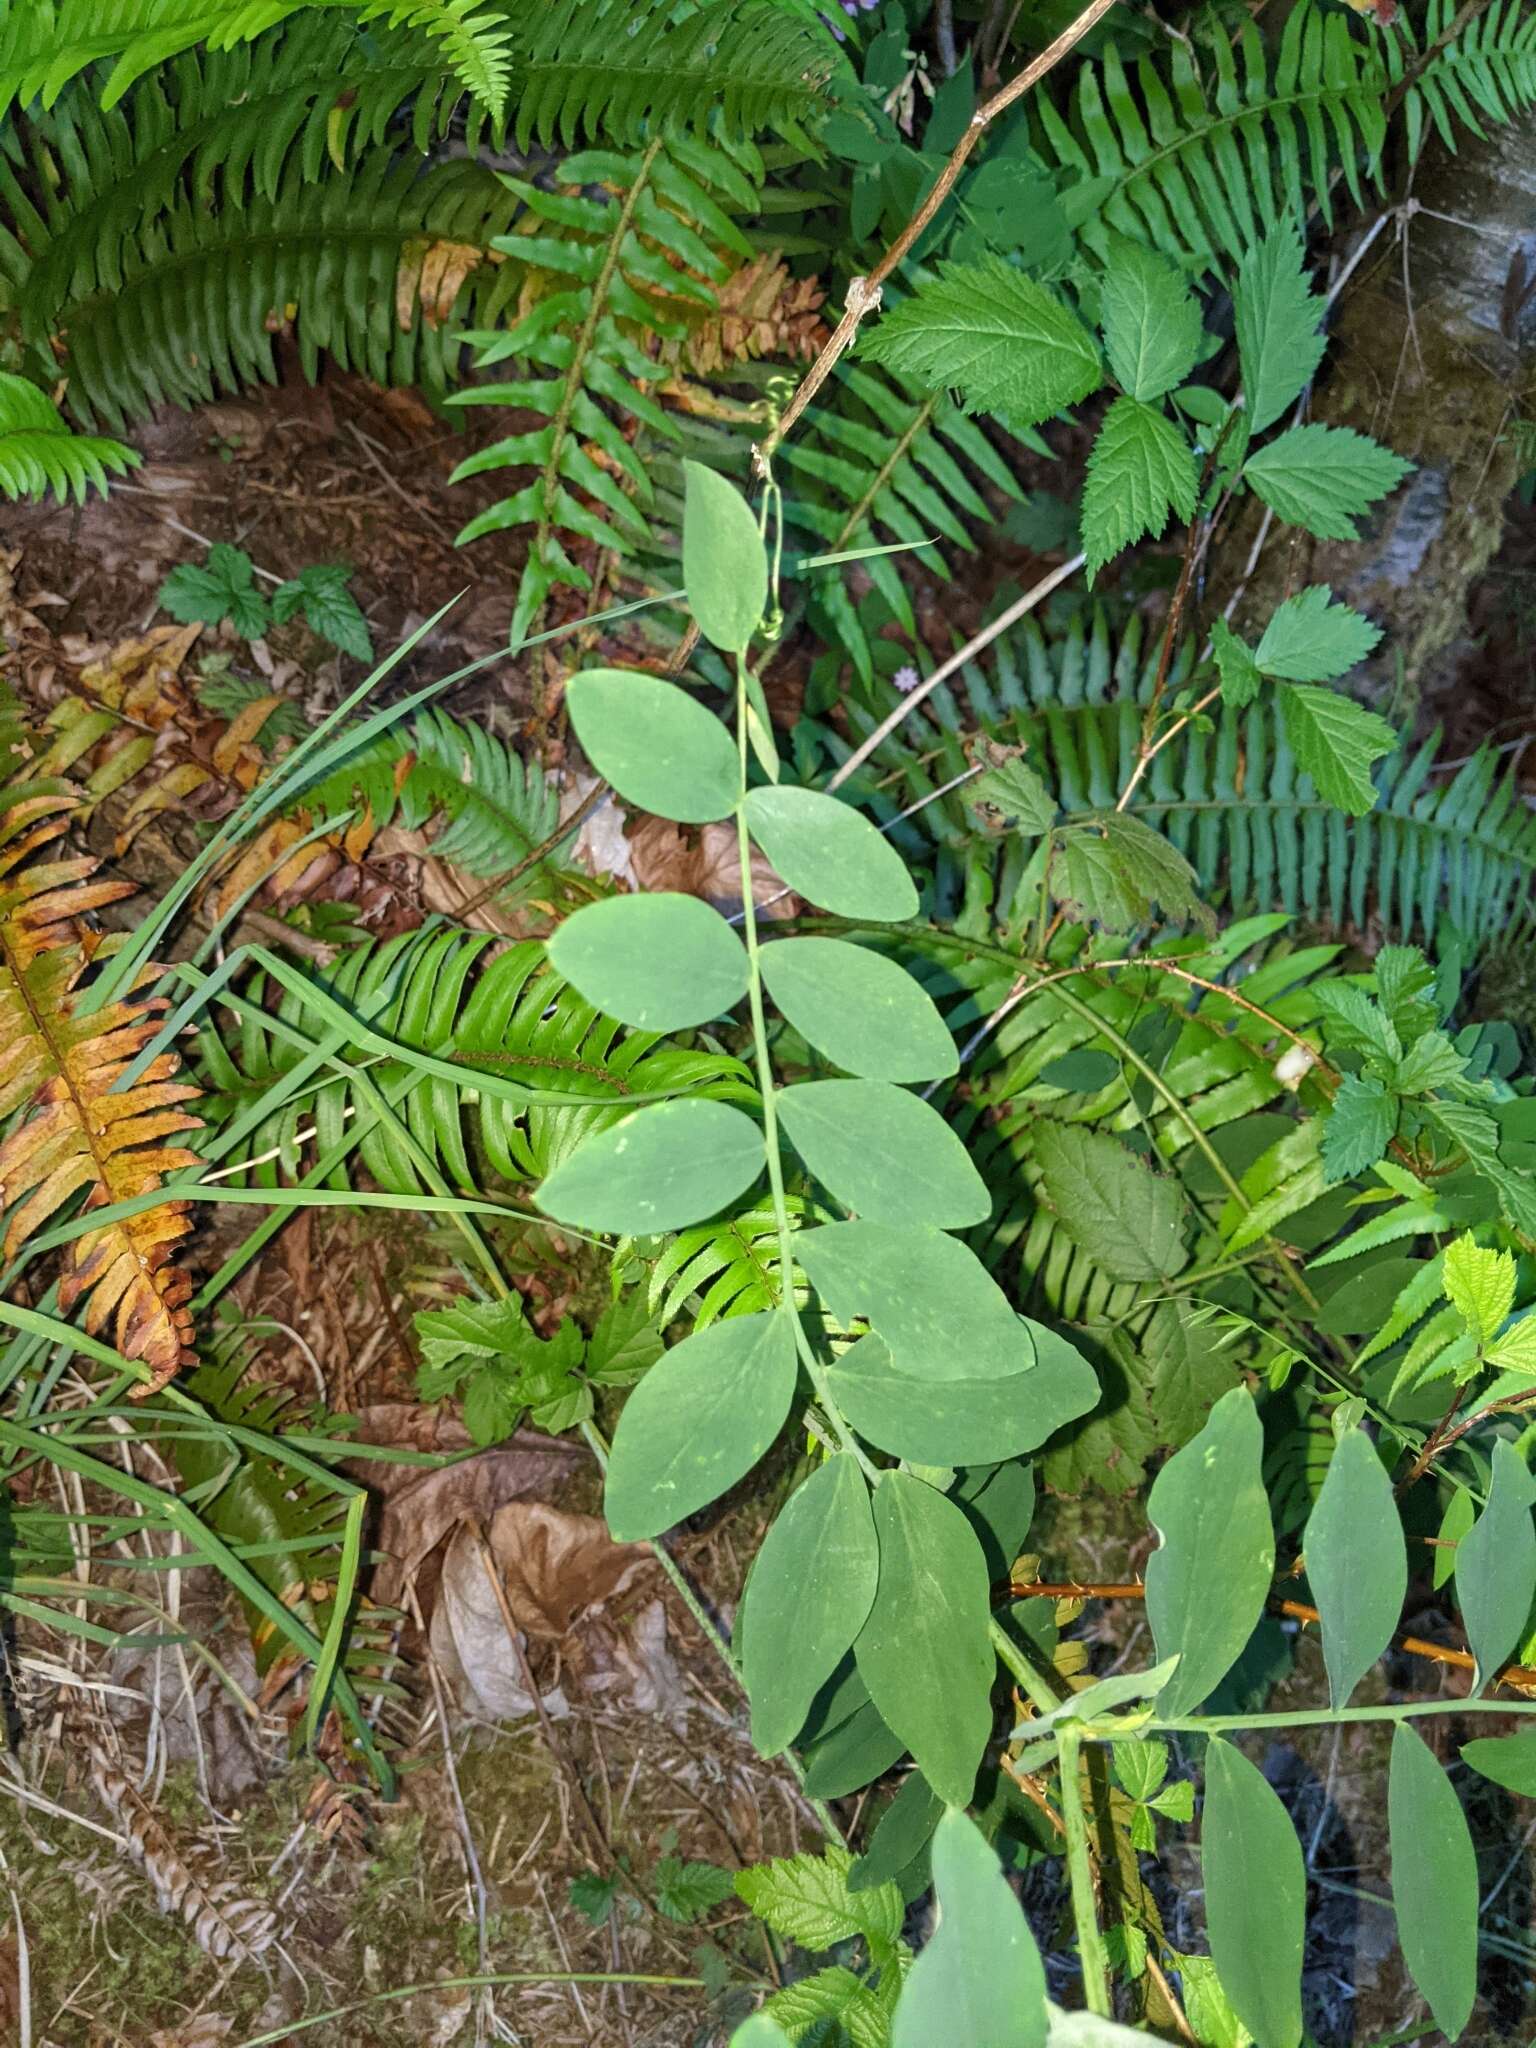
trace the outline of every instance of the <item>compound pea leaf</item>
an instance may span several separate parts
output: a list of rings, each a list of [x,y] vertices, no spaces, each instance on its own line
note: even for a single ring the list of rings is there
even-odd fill
[[[724,818],[734,810],[741,794],[741,768],[736,746],[722,722],[673,683],[649,674],[597,668],[572,677],[565,696],[576,735],[595,769],[629,804],[677,822],[702,823]]]
[[[1100,1390],[1091,1366],[1064,1340],[1034,1325],[1035,1364],[1002,1378],[936,1379],[895,1371],[885,1342],[876,1335],[865,1336],[825,1368],[828,1386],[853,1429],[869,1443],[917,1465],[958,1466],[1020,1456],[1093,1408]]]
[[[777,1094],[778,1118],[807,1167],[839,1202],[872,1222],[960,1229],[983,1221],[991,1212],[991,1197],[964,1146],[939,1113],[920,1098],[884,1081],[834,1080],[799,1084]]]
[[[1171,263],[1136,243],[1118,241],[1101,291],[1101,321],[1106,353],[1113,376],[1127,395],[1141,401],[1154,401],[1184,381],[1196,363],[1202,337],[1201,310],[1182,273]]]
[[[939,1923],[912,1966],[896,2011],[890,2048],[932,2048],[944,2042],[965,2048],[1044,2048],[1049,2028],[1043,1964],[1019,1903],[1005,1878],[996,1854],[966,1813],[952,1808],[937,1825],[932,1854]]]
[[[1394,1133],[1398,1116],[1398,1102],[1380,1079],[1372,1075],[1346,1074],[1340,1083],[1326,1117],[1322,1137],[1322,1162],[1329,1185],[1353,1178],[1384,1157]]]
[[[796,1234],[795,1255],[833,1316],[846,1329],[863,1315],[889,1348],[896,1371],[943,1381],[997,1379],[1030,1367],[1035,1355],[1029,1331],[974,1253],[956,1239],[932,1228],[904,1228],[862,1221],[828,1225]]]
[[[1299,766],[1310,775],[1320,798],[1352,815],[1363,815],[1374,807],[1377,795],[1370,773],[1373,763],[1393,750],[1398,736],[1387,720],[1329,689],[1292,683],[1279,692],[1283,726]]]
[[[1161,412],[1133,398],[1123,396],[1112,405],[1101,426],[1088,461],[1082,511],[1082,539],[1090,577],[1132,543],[1145,536],[1160,537],[1172,513],[1185,522],[1194,516],[1198,482],[1194,452],[1184,434]]]
[[[785,1315],[771,1312],[724,1319],[694,1333],[666,1352],[628,1396],[615,1433],[606,1481],[605,1511],[612,1535],[621,1542],[652,1538],[722,1495],[758,1461],[774,1440],[788,1413],[796,1382],[795,1339]]]
[[[1040,283],[994,256],[975,264],[949,263],[882,319],[862,342],[860,352],[898,374],[913,377],[931,390],[955,388],[967,410],[1003,412],[1015,430],[1039,423],[1088,395],[1101,381],[1101,365],[1093,339],[1075,316]]]
[[[1456,1550],[1455,1586],[1469,1645],[1476,1659],[1477,1687],[1486,1685],[1522,1639],[1536,1590],[1536,1532],[1531,1511],[1536,1484],[1515,1445],[1501,1438],[1493,1446],[1491,1482],[1485,1507]]]
[[[1372,652],[1382,637],[1380,629],[1353,607],[1333,601],[1329,585],[1309,587],[1277,606],[1253,657],[1261,672],[1288,681],[1303,683],[1331,682],[1341,678]]]
[[[1522,1798],[1536,1798],[1536,1733],[1474,1739],[1462,1745],[1460,1752],[1463,1761],[1485,1778]]]
[[[920,985],[898,964],[865,948],[837,939],[805,938],[776,940],[760,953],[762,980],[777,1007],[796,1030],[836,1065],[863,1077],[899,1082],[942,1079],[958,1070],[958,1052],[940,1013]]]
[[[1230,1742],[1212,1739],[1206,1751],[1206,1793],[1202,1825],[1201,1858],[1211,1956],[1229,2003],[1260,2048],[1298,2048],[1302,2035],[1300,1984],[1303,1957],[1306,1877],[1301,1849],[1289,1815],[1261,1772]]]
[[[799,1734],[815,1697],[863,1626],[874,1598],[880,1564],[868,1488],[854,1458],[842,1453],[827,1460],[795,1491],[773,1524],[754,1564],[752,1592],[744,1614],[742,1649],[744,1676],[751,1706],[753,1741],[763,1755],[775,1755]]]
[[[901,857],[887,837],[850,805],[817,791],[785,786],[751,790],[744,805],[751,834],[783,881],[807,900],[841,916],[883,922],[911,918],[916,914],[920,898]]]
[[[1261,1471],[1263,1435],[1256,1408],[1245,1387],[1231,1389],[1213,1407],[1203,1430],[1161,1468],[1149,1494],[1146,1514],[1161,1538],[1145,1569],[1146,1611],[1160,1661],[1177,1654],[1181,1661],[1160,1700],[1160,1714],[1171,1719],[1197,1708],[1236,1662],[1262,1613],[1273,1576],[1275,1549],[1270,1511]]]
[[[1282,519],[1325,539],[1357,540],[1359,519],[1402,480],[1415,466],[1352,429],[1310,424],[1289,430],[1247,458],[1242,475],[1260,498]]]
[[[883,1474],[875,1496],[875,1519],[879,1542],[879,1580],[872,1609],[854,1646],[858,1670],[881,1717],[907,1747],[935,1791],[951,1805],[968,1803],[992,1724],[990,1695],[995,1663],[990,1642],[990,1587],[984,1552],[963,1513],[926,1482],[896,1469]]]
[[[1439,2028],[1454,2042],[1466,2026],[1476,1997],[1478,1890],[1476,1854],[1458,1796],[1439,1762],[1408,1721],[1398,1722],[1392,1741],[1388,1802],[1392,1889],[1400,1941],[1405,1961]]]
[[[1441,1267],[1444,1292],[1481,1346],[1486,1346],[1496,1337],[1513,1309],[1517,1278],[1515,1260],[1509,1252],[1479,1247],[1469,1232],[1447,1246]]]
[[[1223,702],[1235,709],[1244,708],[1256,698],[1262,685],[1262,672],[1251,649],[1222,619],[1216,618],[1211,625],[1211,640]]]
[[[1371,1440],[1358,1428],[1348,1431],[1338,1443],[1306,1528],[1304,1552],[1307,1575],[1321,1618],[1322,1646],[1333,1708],[1345,1707],[1356,1684],[1387,1647],[1400,1618],[1407,1585],[1406,1545],[1390,1479]]]
[[[714,1215],[745,1191],[763,1171],[766,1158],[761,1128],[741,1110],[708,1099],[686,1098],[641,1108],[588,1139],[545,1180],[536,1199],[539,1208],[559,1221],[606,1234],[648,1236],[676,1230]]]
[[[756,519],[743,496],[725,479],[696,461],[684,461],[685,499],[682,541],[683,576],[690,608],[702,634],[714,645],[730,653],[744,653],[766,609],[768,592],[768,559]]]
[[[637,1029],[669,1032],[708,1022],[730,1010],[746,992],[749,972],[746,950],[727,922],[707,904],[690,895],[664,892],[613,897],[582,907],[558,927],[547,944],[550,962],[597,1010]]]
[[[1287,222],[1258,243],[1242,260],[1234,288],[1234,316],[1249,433],[1258,434],[1275,421],[1311,381],[1327,345],[1320,328],[1325,302],[1311,291],[1303,266],[1302,242],[1294,225]]]
[[[1150,1282],[1171,1277],[1187,1264],[1188,1205],[1178,1180],[1159,1174],[1111,1133],[1079,1125],[1042,1122],[1034,1132],[1033,1153],[1041,1174],[1041,1193],[1064,1233],[1113,1279]]]

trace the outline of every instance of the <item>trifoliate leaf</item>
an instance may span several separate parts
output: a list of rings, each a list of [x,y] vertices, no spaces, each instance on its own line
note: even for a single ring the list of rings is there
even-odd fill
[[[734,1882],[731,1873],[709,1863],[682,1860],[669,1856],[659,1860],[654,1870],[655,1900],[658,1910],[669,1918],[687,1924],[703,1919],[712,1910],[734,1894]]]
[[[1513,1308],[1516,1282],[1515,1261],[1510,1253],[1478,1246],[1469,1232],[1446,1248],[1441,1272],[1445,1295],[1459,1311],[1472,1335],[1484,1346],[1497,1335]]]
[[[272,621],[266,600],[255,586],[253,565],[249,556],[242,550],[223,542],[211,546],[205,566],[181,565],[172,571],[160,588],[157,602],[178,622],[217,625],[228,619],[237,633],[247,639],[259,637]]]
[[[311,565],[277,589],[272,598],[272,617],[280,624],[302,611],[306,623],[314,633],[359,660],[371,663],[375,655],[363,612],[347,587],[353,571],[343,565]]]
[[[1249,427],[1255,435],[1274,422],[1309,383],[1325,350],[1325,340],[1319,328],[1325,302],[1311,291],[1304,271],[1301,239],[1289,222],[1261,241],[1242,261],[1234,289],[1234,316]]]
[[[1256,698],[1262,682],[1262,672],[1249,647],[1222,619],[1216,619],[1211,626],[1211,644],[1217,667],[1221,693],[1224,703],[1235,709],[1243,709]]]
[[[1293,683],[1280,693],[1283,726],[1300,768],[1310,775],[1320,798],[1353,815],[1363,815],[1373,809],[1377,794],[1369,773],[1374,762],[1394,750],[1397,736],[1387,720],[1329,689]]]
[[[1409,474],[1414,465],[1351,429],[1311,424],[1286,432],[1247,459],[1242,475],[1257,494],[1282,520],[1299,525],[1319,538],[1349,540],[1358,539],[1357,520]]]
[[[1004,412],[1015,429],[1039,423],[1088,395],[1100,383],[1101,369],[1096,344],[1078,319],[1047,288],[995,256],[974,264],[951,263],[883,318],[862,345],[862,353],[899,374],[912,376],[931,389],[955,388],[967,410]]]
[[[1136,400],[1153,401],[1184,381],[1196,363],[1202,336],[1201,310],[1184,277],[1172,263],[1135,243],[1117,243],[1101,295],[1101,316],[1105,347],[1112,373],[1124,392]]]
[[[1281,603],[1269,622],[1254,657],[1260,670],[1279,679],[1301,683],[1333,682],[1347,673],[1373,650],[1382,637],[1380,628],[1347,605],[1333,602],[1330,586],[1312,586]]]
[[[1183,433],[1164,414],[1135,399],[1123,396],[1108,410],[1089,458],[1082,513],[1082,536],[1090,577],[1124,549],[1143,536],[1161,536],[1171,513],[1186,521],[1194,516],[1198,483],[1194,453]]]
[[[1322,1156],[1326,1177],[1330,1185],[1353,1177],[1383,1157],[1396,1127],[1397,1105],[1381,1081],[1370,1075],[1346,1075],[1337,1090],[1322,1134]]]
[[[1110,932],[1126,932],[1148,920],[1156,904],[1169,919],[1189,918],[1209,929],[1212,915],[1199,900],[1197,878],[1187,859],[1167,840],[1142,821],[1113,811],[1075,824],[1063,827],[1055,833],[1052,884],[1056,897],[1071,913]]]

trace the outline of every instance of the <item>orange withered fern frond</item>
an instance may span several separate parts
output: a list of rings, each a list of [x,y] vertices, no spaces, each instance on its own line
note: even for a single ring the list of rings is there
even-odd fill
[[[131,884],[96,878],[97,861],[87,856],[40,857],[63,837],[79,800],[65,783],[13,782],[0,790],[0,1120],[23,1114],[0,1148],[0,1203],[7,1211],[4,1250],[9,1258],[72,1197],[84,1192],[89,1210],[152,1194],[172,1171],[197,1162],[195,1154],[163,1141],[198,1124],[181,1106],[198,1091],[181,1079],[175,1052],[161,1053],[127,1089],[113,1086],[155,1034],[165,1002],[131,997],[82,1015],[79,993],[99,938],[84,921],[88,913],[133,892]],[[70,1244],[59,1296],[66,1313],[84,1299],[87,1330],[94,1336],[110,1323],[121,1354],[148,1365],[153,1381],[134,1391],[144,1395],[166,1382],[191,1355],[190,1279],[175,1263],[175,1246],[190,1228],[187,1200],[169,1200],[87,1232]]]

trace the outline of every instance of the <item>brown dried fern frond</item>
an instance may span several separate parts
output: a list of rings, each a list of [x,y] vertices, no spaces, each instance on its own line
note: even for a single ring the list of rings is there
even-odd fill
[[[196,1163],[196,1155],[163,1141],[198,1124],[180,1106],[198,1091],[181,1079],[175,1053],[161,1053],[129,1089],[114,1086],[158,1028],[164,1001],[129,997],[82,1015],[80,986],[100,940],[85,922],[87,914],[132,892],[132,884],[95,878],[98,863],[88,856],[38,857],[63,837],[79,799],[61,782],[13,782],[0,791],[0,1119],[26,1112],[0,1147],[0,1203],[8,1212],[3,1249],[9,1258],[72,1197],[85,1191],[87,1208],[101,1208],[151,1193],[175,1170]],[[186,1200],[170,1200],[87,1232],[70,1245],[59,1300],[66,1312],[85,1299],[87,1332],[96,1335],[111,1322],[117,1349],[151,1368],[152,1382],[134,1391],[144,1395],[166,1382],[191,1355],[190,1279],[175,1263],[175,1246],[190,1228]]]

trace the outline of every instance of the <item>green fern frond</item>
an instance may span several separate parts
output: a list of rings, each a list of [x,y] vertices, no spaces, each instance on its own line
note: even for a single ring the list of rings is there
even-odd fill
[[[454,480],[509,466],[536,471],[534,479],[465,525],[461,543],[521,525],[533,528],[514,615],[514,633],[525,630],[556,586],[590,589],[593,577],[569,550],[571,542],[623,555],[648,542],[651,479],[632,442],[641,429],[669,437],[673,426],[651,392],[659,368],[647,350],[657,336],[675,337],[716,304],[711,286],[730,274],[725,249],[742,259],[750,249],[725,208],[751,210],[761,163],[748,144],[731,151],[677,137],[633,153],[589,150],[566,159],[558,193],[510,176],[504,181],[528,209],[531,230],[499,238],[495,247],[545,286],[533,308],[506,332],[472,331],[461,337],[479,350],[476,367],[486,370],[514,357],[531,372],[510,383],[476,386],[452,394],[452,404],[513,406],[545,422],[496,442],[457,466]]]
[[[1448,149],[1457,150],[1459,124],[1476,136],[1484,133],[1483,121],[1496,125],[1510,121],[1536,101],[1536,18],[1516,0],[1498,0],[1485,11],[1478,11],[1442,50],[1434,47],[1449,32],[1459,13],[1454,0],[1431,0],[1419,33],[1407,17],[1399,17],[1399,39],[1387,43],[1388,72],[1394,86],[1410,79],[1403,101],[1409,158],[1417,157],[1428,124],[1433,126]],[[1424,64],[1423,52],[1435,51]]]
[[[504,114],[511,75],[511,30],[483,0],[362,0],[358,8],[360,20],[423,31],[443,48],[458,82],[471,93],[498,119]]]
[[[727,1222],[699,1225],[676,1234],[648,1261],[646,1304],[663,1327],[690,1309],[697,1328],[728,1316],[761,1312],[775,1305],[781,1291],[782,1265],[775,1212],[769,1203],[732,1216]],[[786,1197],[791,1222],[797,1226],[812,1216],[809,1205],[796,1195]],[[805,1284],[798,1282],[795,1299],[802,1306],[810,1299]],[[628,1241],[617,1249],[616,1258],[621,1260],[637,1249]]]
[[[631,1032],[597,1012],[546,966],[541,942],[519,942],[489,960],[490,935],[451,930],[408,934],[396,941],[354,948],[323,977],[328,991],[400,1045],[463,1064],[463,1087],[423,1076],[404,1059],[369,1064],[369,1079],[403,1115],[411,1133],[455,1187],[474,1192],[490,1172],[514,1186],[544,1178],[589,1135],[616,1120],[634,1095],[665,1089],[742,1099],[751,1095],[744,1067],[723,1053],[685,1049],[649,1033]],[[378,1187],[412,1193],[422,1186],[415,1163],[394,1132],[380,1124],[349,1081],[337,1078],[282,1109],[248,1136],[253,1156],[280,1146],[282,1167],[293,1171],[303,1147],[297,1131],[313,1123],[321,1149],[349,1139]],[[248,1107],[301,1060],[301,1048],[269,1031],[256,1010],[240,1005],[240,1028],[224,1041],[211,1029],[199,1038],[199,1057],[219,1103],[211,1127]],[[613,1106],[516,1106],[501,1098],[476,1095],[477,1068],[543,1090],[611,1096]],[[324,1032],[299,996],[287,991],[276,1006],[281,1018],[317,1040]],[[345,1165],[332,1174],[332,1186],[349,1185]],[[247,993],[259,1005],[264,992],[258,983]]]
[[[113,439],[73,434],[47,395],[25,379],[0,371],[0,498],[37,498],[50,489],[59,497],[83,502],[90,486],[105,494],[109,475],[121,475],[139,463],[139,454]]]

